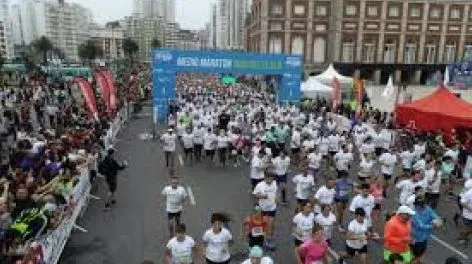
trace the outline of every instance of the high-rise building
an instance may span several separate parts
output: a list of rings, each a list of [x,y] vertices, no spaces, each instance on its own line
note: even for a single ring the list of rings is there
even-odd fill
[[[247,30],[247,49],[254,52],[297,54],[303,57],[306,73],[317,73],[323,70],[332,62],[342,74],[350,76],[355,74],[378,83],[385,83],[391,73],[397,82],[416,83],[425,83],[431,76],[444,69],[446,64],[472,58],[472,2],[467,0],[298,0],[253,0],[251,17]]]
[[[241,49],[244,47],[243,42],[243,34],[244,26],[247,15],[249,12],[250,0],[219,0],[217,4],[216,11],[216,36],[217,48],[222,49]]]
[[[113,23],[109,23],[104,27],[94,24],[91,25],[90,34],[91,32],[90,38],[95,44],[103,50],[103,58],[107,60],[113,60],[125,57],[124,56],[123,46],[124,34],[124,30],[122,26],[118,24]]]
[[[217,47],[217,6],[216,4],[212,4],[211,7],[211,13],[209,29],[209,40],[208,47],[211,49],[216,49]]]
[[[150,61],[150,53],[152,42],[155,39],[159,40],[163,45],[166,43],[166,24],[163,18],[157,17],[128,16],[124,18],[121,22],[125,32],[125,37],[130,38],[138,44],[139,48],[138,55],[138,59],[142,61]]]
[[[13,58],[13,40],[11,20],[10,13],[10,4],[9,0],[0,0],[0,37],[0,55],[6,58]]]
[[[180,25],[177,23],[167,22],[165,28],[165,47],[172,48],[178,48],[180,36]]]
[[[62,0],[56,1],[46,2],[45,13],[46,35],[51,41],[54,47],[60,50],[65,56],[66,60],[73,61],[79,61],[78,50],[79,45],[87,41],[90,36],[90,26],[93,21],[91,11],[81,5],[74,3],[68,3]]]
[[[16,45],[26,45],[30,44],[34,40],[46,35],[45,7],[45,0],[23,0],[14,5],[13,5],[11,10],[12,14],[13,42]]]
[[[134,0],[134,7],[133,5],[134,12],[134,16],[149,17],[153,17],[155,18],[160,17],[164,18],[166,22],[175,22],[175,0]]]

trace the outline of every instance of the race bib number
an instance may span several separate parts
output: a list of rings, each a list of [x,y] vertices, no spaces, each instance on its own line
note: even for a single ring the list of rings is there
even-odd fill
[[[264,234],[263,227],[261,226],[257,226],[259,227],[254,227],[252,228],[252,232],[251,232],[253,237],[258,236],[263,236]]]

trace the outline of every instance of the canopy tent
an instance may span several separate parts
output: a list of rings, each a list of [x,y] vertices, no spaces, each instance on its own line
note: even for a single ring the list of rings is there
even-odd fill
[[[353,80],[353,78],[344,76],[338,73],[334,68],[332,64],[330,64],[328,68],[322,73],[313,77],[317,79],[317,80],[323,83],[332,83],[333,79],[336,78],[337,78],[339,82],[343,83],[352,82]]]
[[[445,131],[449,131],[453,128],[461,127],[472,128],[472,104],[465,101],[457,97],[442,85],[441,85],[434,93],[423,98],[409,103],[398,105],[396,112],[398,124],[403,125],[412,126],[421,131],[434,131],[442,128]]]
[[[315,78],[314,77],[310,77],[307,81],[302,83],[301,86],[301,91],[305,97],[311,98],[315,98],[318,96],[322,95],[331,94],[333,89],[331,87],[324,84],[319,81]]]

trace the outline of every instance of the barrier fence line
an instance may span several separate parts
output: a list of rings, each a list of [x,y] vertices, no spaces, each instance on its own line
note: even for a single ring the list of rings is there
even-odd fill
[[[67,207],[72,208],[72,214],[66,219],[62,223],[59,227],[37,241],[41,245],[43,254],[43,260],[45,264],[57,264],[76,224],[77,221],[86,209],[89,201],[89,196],[91,189],[91,184],[88,169],[85,169],[79,177],[79,181],[74,188]],[[127,106],[124,106],[117,114],[116,118],[112,121],[105,140],[105,147],[107,148],[112,145],[117,135],[125,123],[131,116],[127,114],[133,111],[128,111]],[[133,104],[130,104],[130,110],[133,108]]]

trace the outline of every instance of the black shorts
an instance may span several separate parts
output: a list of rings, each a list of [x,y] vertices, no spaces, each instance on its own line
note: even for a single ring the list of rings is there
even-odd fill
[[[422,241],[424,242],[415,242],[415,243],[410,245],[410,248],[412,252],[415,257],[419,257],[423,255],[426,251],[427,247],[427,241]]]
[[[277,183],[287,183],[287,174],[283,174],[285,175],[277,175],[276,180]]]
[[[112,193],[116,192],[117,188],[117,178],[115,177],[106,177],[106,181],[109,188],[109,191]]]
[[[383,148],[380,147],[376,147],[375,149],[375,153],[378,158],[382,153],[383,151]]]
[[[300,153],[300,148],[292,148],[291,150],[292,154],[296,154]]]
[[[272,210],[274,211],[262,211],[262,215],[265,216],[275,218],[276,214],[276,210]]]
[[[184,148],[184,153],[187,154],[191,154],[193,152],[193,148]]]
[[[347,176],[345,177],[349,176],[348,173],[348,171],[342,170],[337,170],[336,169],[338,178],[343,178],[341,177]]]
[[[384,180],[388,182],[389,181],[391,180],[392,176],[392,175],[387,174],[383,174]]]
[[[225,261],[221,262],[214,262],[206,258],[206,263],[209,264],[229,264],[230,262],[230,260]]]
[[[348,204],[349,200],[349,197],[335,197],[334,200],[336,203],[340,203],[344,205]]]
[[[248,235],[248,241],[249,247],[257,246],[262,247],[264,246],[264,242],[265,238],[264,236],[259,236],[253,237],[252,235]]]
[[[364,246],[360,249],[356,249],[351,247],[346,244],[346,251],[349,256],[353,256],[357,254],[366,254],[368,251],[367,245]]]
[[[329,151],[329,155],[332,157],[334,157],[334,155],[338,152],[336,151]]]
[[[213,149],[211,150],[205,150],[205,155],[208,156],[214,156],[215,154],[215,150]]]
[[[463,225],[468,228],[472,228],[472,219],[470,219],[463,217]]]
[[[168,215],[168,219],[169,221],[171,220],[175,220],[175,222],[180,223],[181,216],[182,212],[178,212],[174,213],[168,212],[167,215]]]
[[[381,204],[379,203],[375,203],[374,208],[373,206],[373,210],[377,210],[380,211],[381,209]]]

